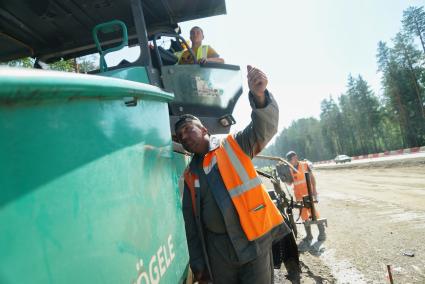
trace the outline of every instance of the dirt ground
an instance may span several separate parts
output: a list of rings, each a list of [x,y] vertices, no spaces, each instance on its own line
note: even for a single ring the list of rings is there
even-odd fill
[[[298,238],[302,270],[300,279],[289,281],[285,276],[285,268],[275,272],[275,283],[388,283],[387,264],[391,266],[394,283],[425,283],[425,158],[350,165],[348,164],[315,169],[320,201],[318,208],[322,217],[328,219],[327,241],[307,243],[302,241],[302,236]],[[313,235],[318,236],[317,228],[313,228]],[[303,227],[299,224],[298,229],[304,234]]]

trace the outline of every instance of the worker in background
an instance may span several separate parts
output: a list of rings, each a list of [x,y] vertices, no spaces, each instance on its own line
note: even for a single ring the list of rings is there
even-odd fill
[[[296,201],[302,201],[304,196],[308,195],[308,191],[307,184],[305,177],[305,173],[308,172],[310,173],[311,184],[313,196],[316,201],[317,199],[316,180],[313,174],[312,169],[308,162],[304,161],[299,161],[297,154],[293,151],[289,151],[286,155],[287,161],[298,171],[296,172],[292,169],[290,169],[293,181],[294,193]],[[307,208],[301,208],[301,217],[304,222],[312,217],[311,214],[311,210]],[[325,228],[323,223],[318,224],[319,233],[318,238],[319,241],[324,241],[326,238]],[[311,226],[304,223],[304,225],[306,232],[306,240],[312,240],[313,238],[311,230]],[[319,218],[319,213],[316,208],[316,217]]]
[[[203,45],[202,42],[204,38],[203,30],[200,27],[196,26],[190,30],[191,49],[196,57],[198,63],[203,64],[209,62],[224,63],[224,61],[211,46],[207,45]],[[194,59],[189,50],[185,50],[182,54],[179,60],[179,64],[194,64]]]
[[[260,152],[277,132],[278,124],[278,106],[272,95],[266,88],[268,82],[265,74],[259,70],[248,65],[249,102],[252,108],[252,122],[242,131],[220,138],[209,134],[208,130],[196,116],[182,115],[175,125],[176,137],[185,149],[194,155],[184,174],[183,212],[190,258],[190,265],[196,279],[202,284],[211,279],[214,284],[268,284],[273,282],[273,269],[271,249],[273,241],[280,239],[290,232],[282,216],[270,198],[253,165],[251,159]]]

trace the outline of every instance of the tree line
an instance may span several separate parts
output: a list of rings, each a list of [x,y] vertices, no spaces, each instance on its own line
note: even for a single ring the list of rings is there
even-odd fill
[[[80,73],[87,73],[91,71],[95,70],[99,68],[97,57],[96,55],[90,55],[72,59],[64,60],[64,59],[48,64],[41,62],[37,63],[44,69],[69,72]],[[12,67],[29,68],[33,68],[36,61],[34,58],[27,57],[21,59],[13,60],[6,62],[0,62],[0,65],[6,65]]]
[[[392,150],[401,148],[421,146],[425,145],[425,32],[425,13],[423,7],[410,7],[403,12],[402,29],[395,35],[390,44],[382,41],[378,43],[376,59],[381,76],[382,94],[378,97],[361,75],[356,76],[348,75],[346,92],[337,98],[330,96],[322,101],[320,119],[312,118],[304,118],[294,121],[290,126],[279,133],[274,143],[265,150],[264,154],[279,156],[283,156],[290,150],[294,150],[302,157],[315,161],[332,159],[339,154],[354,156]]]

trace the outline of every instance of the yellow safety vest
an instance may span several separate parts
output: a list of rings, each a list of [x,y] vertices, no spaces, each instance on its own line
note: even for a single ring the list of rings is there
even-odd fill
[[[202,45],[198,47],[196,56],[198,61],[199,60],[202,58],[208,58],[208,52],[209,46],[207,45]]]

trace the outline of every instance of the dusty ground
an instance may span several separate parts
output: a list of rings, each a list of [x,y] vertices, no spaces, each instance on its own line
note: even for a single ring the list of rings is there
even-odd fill
[[[299,280],[292,283],[389,283],[386,271],[386,265],[391,265],[394,283],[425,283],[425,158],[361,164],[344,165],[315,169],[320,197],[319,209],[322,216],[328,219],[328,238],[323,244],[314,240],[311,244],[301,243],[299,247],[303,271]],[[285,277],[285,269],[276,272],[275,283],[290,283]],[[312,233],[317,236],[318,232],[315,228]],[[303,228],[299,225],[299,230],[303,233]],[[415,255],[407,257],[404,253]]]

